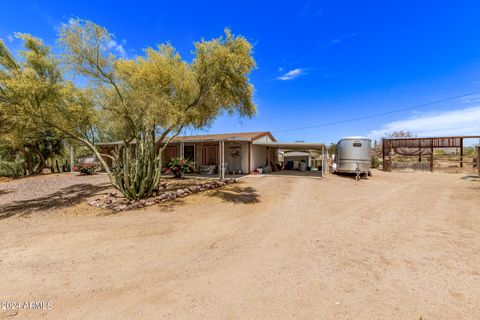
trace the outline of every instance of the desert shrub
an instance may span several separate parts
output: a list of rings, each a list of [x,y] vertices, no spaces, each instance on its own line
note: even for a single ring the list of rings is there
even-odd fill
[[[25,165],[23,160],[15,161],[0,160],[0,176],[4,176],[15,177],[23,176],[25,171]]]
[[[379,168],[379,167],[381,163],[381,162],[377,157],[373,156],[371,158],[371,167],[374,168]]]
[[[78,165],[73,167],[73,171],[78,172],[82,175],[91,175],[95,174],[95,170],[98,168],[98,164],[94,163],[79,163]]]
[[[190,161],[186,159],[178,158],[174,158],[168,162],[166,166],[168,168],[164,171],[167,173],[171,173],[173,174],[175,178],[179,178],[183,176],[184,173],[193,172],[194,170],[194,162]]]

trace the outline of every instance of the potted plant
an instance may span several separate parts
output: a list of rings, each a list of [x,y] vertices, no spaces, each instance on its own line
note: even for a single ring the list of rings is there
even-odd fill
[[[184,173],[194,172],[194,162],[191,161],[186,159],[178,158],[173,158],[166,164],[167,170],[166,168],[165,173],[172,173],[175,179],[176,178],[180,178],[182,177]]]

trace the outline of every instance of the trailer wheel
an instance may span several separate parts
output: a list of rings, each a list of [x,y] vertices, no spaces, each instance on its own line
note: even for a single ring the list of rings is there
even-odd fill
[[[372,177],[372,173],[370,169],[368,172],[369,173],[367,173],[369,177]]]

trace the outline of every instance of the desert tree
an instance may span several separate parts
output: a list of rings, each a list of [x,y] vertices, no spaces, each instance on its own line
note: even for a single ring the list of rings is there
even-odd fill
[[[1,41],[0,45],[0,119],[3,142],[13,146],[26,146],[26,149],[39,150],[38,155],[42,159],[42,148],[48,151],[58,147],[58,142],[66,139],[84,144],[99,158],[115,186],[114,177],[92,141],[95,134],[95,124],[100,113],[94,106],[91,90],[78,88],[70,81],[65,80],[62,66],[57,58],[51,53],[51,49],[39,39],[27,34],[16,34],[23,41],[25,50],[19,52],[17,60]]]
[[[74,19],[61,27],[60,42],[64,53],[63,58],[66,64],[76,73],[89,79],[98,105],[101,106],[103,116],[110,119],[111,129],[123,141],[115,160],[115,184],[130,199],[138,199],[150,195],[158,185],[160,177],[162,151],[174,137],[187,128],[202,128],[211,124],[214,119],[222,113],[235,114],[249,117],[255,114],[256,108],[252,101],[253,87],[249,80],[249,75],[255,66],[251,46],[245,38],[233,35],[229,30],[225,30],[225,36],[208,41],[202,40],[195,44],[194,58],[192,62],[184,61],[171,44],[162,44],[155,48],[147,48],[144,55],[133,59],[117,57],[108,50],[114,37],[104,28],[86,20]]]

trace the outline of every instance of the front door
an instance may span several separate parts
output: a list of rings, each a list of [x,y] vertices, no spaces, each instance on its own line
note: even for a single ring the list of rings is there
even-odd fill
[[[231,163],[229,163],[229,167],[227,169],[229,172],[236,173],[240,172],[242,169],[242,165],[241,148],[240,146],[237,146],[233,147],[229,147],[229,156]]]

